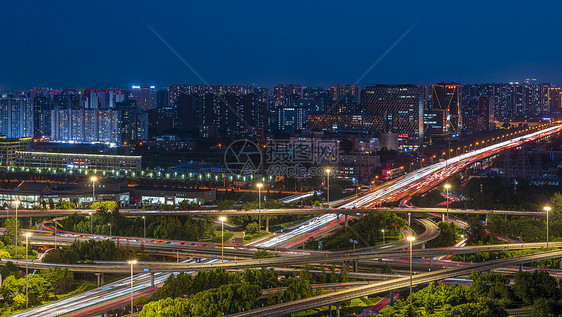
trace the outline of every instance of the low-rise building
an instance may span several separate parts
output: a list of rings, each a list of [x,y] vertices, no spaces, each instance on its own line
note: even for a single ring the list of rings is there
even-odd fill
[[[118,171],[141,172],[142,156],[107,155],[93,154],[63,153],[40,152],[26,151],[16,151],[16,166],[31,169],[40,169],[45,170],[49,169],[62,170],[86,170],[94,172],[107,171],[107,172]]]

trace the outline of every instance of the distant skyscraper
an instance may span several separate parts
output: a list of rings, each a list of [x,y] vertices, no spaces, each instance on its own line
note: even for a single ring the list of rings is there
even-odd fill
[[[167,88],[161,88],[157,90],[157,108],[164,108],[169,106],[169,88],[165,87]]]
[[[157,108],[157,91],[155,86],[132,86],[132,98],[137,102],[137,106],[144,110],[155,109]]]
[[[374,129],[384,132],[398,134],[399,143],[403,144],[410,143],[416,143],[423,138],[423,89],[417,85],[377,85],[365,88],[364,112],[368,115],[374,115],[382,117],[383,126],[374,127]]]
[[[550,113],[559,118],[562,113],[562,93],[559,88],[550,88],[548,92],[548,101]]]
[[[330,92],[332,96],[334,101],[343,100],[345,99],[347,103],[348,102],[362,103],[361,96],[361,90],[359,86],[355,85],[350,85],[346,84],[342,85],[337,85],[337,84],[330,87]]]
[[[493,130],[495,128],[494,119],[495,121],[494,114],[495,108],[494,101],[494,97],[478,97],[478,130],[481,131]]]
[[[0,97],[0,134],[7,136],[9,138],[33,137],[34,129],[34,120],[32,99],[26,96],[16,96],[9,95]]]
[[[462,114],[461,91],[461,86],[458,84],[450,82],[452,83],[440,83],[432,86],[432,102],[431,109],[436,110],[445,110],[445,113],[447,122],[444,133],[448,135],[457,134],[461,132],[462,126]]]

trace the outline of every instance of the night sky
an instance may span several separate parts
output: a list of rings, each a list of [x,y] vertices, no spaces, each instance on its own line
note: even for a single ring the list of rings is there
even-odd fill
[[[444,80],[458,81],[460,71],[462,83],[523,81],[525,77],[534,77],[541,81],[562,85],[562,47],[560,19],[562,15],[562,3],[553,1],[357,1],[104,1],[51,1],[3,1],[0,23],[0,89],[21,89],[34,87],[75,88],[120,86],[125,87],[135,84],[151,84],[165,86],[174,83],[202,84],[201,80],[190,71],[150,29],[154,29],[210,84],[255,84],[269,88],[279,83],[297,83],[309,86],[327,86],[334,83],[353,83],[413,25],[412,29],[358,84],[362,86],[379,83],[432,83]]]

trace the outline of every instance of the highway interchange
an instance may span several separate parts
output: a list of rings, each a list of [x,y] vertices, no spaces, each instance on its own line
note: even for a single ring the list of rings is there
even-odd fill
[[[362,213],[367,209],[374,208],[385,202],[398,200],[430,189],[475,162],[496,154],[503,150],[562,131],[562,126],[557,125],[530,134],[492,145],[425,167],[377,187],[363,195],[329,203],[330,209],[301,210],[307,213],[322,214],[288,232],[283,232],[253,247],[275,249],[287,247],[305,235],[342,222],[346,214]],[[396,258],[404,257],[407,242],[400,241],[384,246],[373,247],[355,252],[317,252],[285,250],[286,254],[271,259],[227,261],[221,264],[212,251],[220,250],[213,246],[200,246],[153,242],[161,249],[184,250],[192,255],[200,254],[212,256],[204,263],[164,263],[152,264],[140,263],[135,269],[135,292],[145,292],[153,287],[150,278],[151,273],[155,273],[155,283],[163,282],[171,272],[185,271],[190,272],[223,266],[231,270],[249,267],[275,267],[275,266],[371,260],[388,256]],[[281,316],[330,304],[336,304],[344,300],[377,293],[404,288],[409,281],[406,277],[362,286],[355,286],[345,290],[292,302],[262,308],[238,314],[238,316]],[[70,314],[79,310],[87,309],[127,295],[129,291],[128,279],[68,298],[61,302],[34,308],[16,316],[52,316]],[[562,251],[549,251],[535,254],[455,267],[428,273],[417,274],[414,279],[414,285],[421,284],[446,278],[465,275],[473,271],[483,271],[546,259],[562,257]],[[130,266],[121,264],[88,265],[68,267],[85,272],[128,272]],[[415,249],[416,257],[421,257],[462,252],[470,253],[481,252],[476,248]],[[439,234],[434,223],[426,219],[419,219],[426,229],[418,238],[417,244],[422,244]],[[486,246],[492,249],[538,248],[542,244]],[[395,212],[428,212],[427,210],[396,208]],[[232,254],[249,253],[251,249],[232,249]],[[189,211],[195,214],[211,214],[219,211]],[[465,210],[460,213],[488,213],[488,211],[469,211]],[[240,212],[229,211],[220,213],[233,215]],[[33,269],[44,264],[33,263]],[[68,239],[89,238],[67,236]],[[442,214],[443,209],[431,211]],[[540,211],[531,215],[542,216]],[[134,240],[126,242],[133,246]],[[295,214],[302,209],[294,209]],[[280,212],[271,210],[269,214]],[[146,248],[151,243],[144,242]],[[269,211],[261,210],[262,215]]]

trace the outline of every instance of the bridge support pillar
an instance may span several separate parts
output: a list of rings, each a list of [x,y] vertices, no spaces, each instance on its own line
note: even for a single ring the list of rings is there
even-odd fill
[[[269,231],[269,215],[266,215],[266,229],[265,229],[268,233]]]
[[[340,317],[340,310],[341,302],[338,302],[336,305],[336,317]]]
[[[488,223],[488,215],[486,215],[485,218],[485,224],[487,227]]]
[[[562,258],[558,259],[560,260],[559,265],[559,269],[562,269]]]
[[[155,282],[154,280],[155,274],[153,273],[150,274],[151,278],[150,279],[151,283],[151,287],[154,287],[155,286]]]
[[[441,218],[442,218],[441,221],[444,222],[445,222],[445,215],[443,212]]]
[[[332,306],[330,303],[329,308],[329,317],[332,317]]]
[[[348,216],[350,215],[346,214],[345,215],[345,226],[347,229],[348,225]]]
[[[358,272],[358,262],[357,260],[353,260],[353,272]]]
[[[390,293],[390,306],[393,306],[394,304],[394,294],[395,296],[394,290],[391,290]]]
[[[433,266],[433,257],[431,257],[430,260],[430,266]]]
[[[523,264],[520,264],[519,267],[519,272],[522,272],[523,270]]]
[[[97,286],[99,287],[103,286],[104,282],[104,277],[103,273],[95,273],[95,274],[97,277]]]

